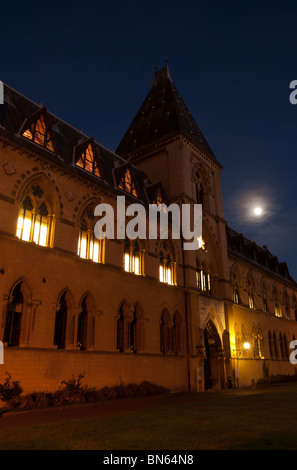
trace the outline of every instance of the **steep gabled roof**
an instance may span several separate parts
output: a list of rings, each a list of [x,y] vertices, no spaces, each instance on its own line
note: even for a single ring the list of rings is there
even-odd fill
[[[51,113],[44,107],[35,103],[4,83],[4,104],[0,104],[0,136],[32,153],[37,154],[42,158],[62,167],[74,175],[89,180],[92,184],[97,185],[116,194],[123,194],[114,182],[114,169],[127,165],[131,168],[137,189],[138,199],[146,205],[148,204],[145,186],[152,183],[144,172],[115,153],[110,151],[90,137],[66,123]],[[39,144],[23,135],[26,130],[40,115],[44,115],[48,131],[54,144],[53,151]],[[95,160],[100,171],[100,175],[85,170],[76,164],[78,159],[88,144],[91,144]],[[127,200],[133,197],[127,193]]]
[[[279,262],[277,256],[272,255],[266,246],[261,246],[250,240],[240,233],[228,226],[226,226],[226,231],[228,251],[231,254],[242,259],[250,264],[256,265],[259,268],[268,271],[272,274],[282,278],[296,286],[296,283],[290,274],[286,262]]]
[[[192,142],[207,153],[211,158],[216,159],[211,149],[178,91],[173,82],[169,72],[167,63],[166,66],[158,71],[156,70],[152,86],[140,108],[115,152],[123,156],[132,154],[143,147],[165,137],[183,134],[189,138]]]

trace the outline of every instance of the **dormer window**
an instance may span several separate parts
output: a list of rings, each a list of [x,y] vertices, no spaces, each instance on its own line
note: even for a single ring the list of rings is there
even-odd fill
[[[94,154],[94,151],[91,143],[89,143],[78,159],[76,163],[77,166],[95,175],[95,176],[102,177],[102,175]]]
[[[154,204],[161,205],[159,204],[164,204],[164,199],[161,191],[159,187],[158,189],[155,197]]]
[[[38,118],[33,122],[31,124],[22,134],[22,136],[49,150],[54,152],[54,147],[52,139],[51,134],[46,123],[44,114],[40,114]]]
[[[119,188],[120,189],[134,196],[134,197],[138,197],[138,194],[136,189],[135,184],[132,177],[131,172],[129,168],[128,167],[118,186]]]

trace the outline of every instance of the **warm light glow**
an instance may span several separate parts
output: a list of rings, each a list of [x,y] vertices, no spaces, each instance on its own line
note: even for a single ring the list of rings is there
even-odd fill
[[[82,232],[82,234],[80,244],[80,257],[82,258],[86,258],[87,248],[87,236],[86,232]]]
[[[202,237],[198,237],[197,240],[198,240],[198,244],[199,250],[201,247],[204,251],[206,247],[205,246],[205,242]]]
[[[95,240],[93,246],[93,258],[92,258],[94,262],[98,262],[99,260],[99,241],[97,240]]]
[[[160,265],[159,270],[159,279],[161,282],[165,282],[164,277],[164,270],[163,265]]]
[[[250,344],[247,342],[246,341],[243,345],[244,349],[248,350],[249,348],[250,350]]]
[[[171,285],[173,284],[172,279],[172,272],[171,267],[167,267],[167,283]]]
[[[26,211],[25,219],[24,219],[22,235],[22,240],[26,241],[30,241],[31,225],[32,217],[31,213],[32,212]]]
[[[129,252],[128,254],[126,251],[124,260],[125,266],[125,271],[130,272],[130,259]]]
[[[139,256],[135,256],[134,259],[134,273],[138,275],[140,274],[140,263]]]

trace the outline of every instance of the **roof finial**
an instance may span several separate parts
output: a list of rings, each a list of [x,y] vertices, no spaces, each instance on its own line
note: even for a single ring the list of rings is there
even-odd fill
[[[167,68],[168,66],[168,61],[166,57],[165,62]]]
[[[155,64],[154,68],[155,72],[156,72],[158,68],[157,67]]]

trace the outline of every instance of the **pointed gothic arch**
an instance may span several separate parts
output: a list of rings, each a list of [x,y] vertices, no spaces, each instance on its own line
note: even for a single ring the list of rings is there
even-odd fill
[[[14,282],[10,289],[8,300],[5,311],[3,337],[3,343],[10,347],[18,347],[25,343],[29,336],[30,322],[29,323],[32,307],[32,292],[29,285],[24,278],[20,278]]]
[[[60,293],[57,304],[55,316],[55,323],[53,344],[59,349],[65,349],[71,345],[74,345],[74,336],[73,338],[75,324],[74,326],[75,317],[74,314],[75,301],[73,296],[70,290],[67,288]]]

